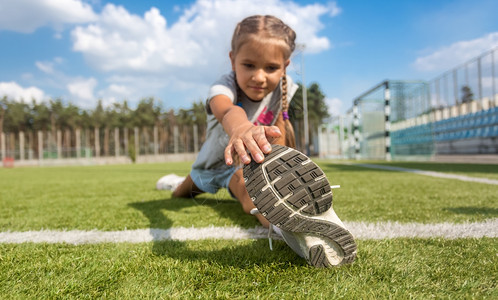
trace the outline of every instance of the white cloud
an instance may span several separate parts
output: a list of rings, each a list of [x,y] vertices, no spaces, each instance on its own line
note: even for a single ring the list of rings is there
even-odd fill
[[[120,95],[127,95],[130,93],[130,89],[124,85],[112,84],[109,87],[109,91],[115,94]]]
[[[33,98],[36,102],[40,102],[46,99],[46,96],[43,90],[33,86],[25,88],[16,83],[17,82],[0,82],[0,98],[6,97],[9,99],[13,99],[18,102],[22,101],[27,102],[31,102]]]
[[[37,67],[39,69],[45,73],[49,74],[53,74],[54,72],[53,63],[49,62],[36,62],[35,64]]]
[[[133,14],[124,7],[109,3],[102,7],[100,1],[80,0],[15,0],[0,4],[0,29],[29,33],[43,26],[51,26],[56,29],[55,38],[61,38],[61,29],[68,25],[74,25],[71,33],[74,51],[80,52],[92,68],[105,74],[107,80],[99,77],[85,78],[70,76],[59,70],[62,58],[34,62],[37,68],[48,76],[44,81],[54,89],[64,90],[69,101],[74,101],[84,107],[93,106],[97,97],[108,103],[127,99],[133,102],[142,97],[152,96],[162,93],[179,103],[177,95],[183,94],[182,101],[196,101],[205,96],[209,85],[221,74],[230,70],[228,55],[231,37],[235,24],[247,16],[255,14],[274,14],[291,26],[298,34],[298,43],[306,43],[306,52],[317,53],[331,48],[331,43],[327,37],[319,35],[324,26],[319,18],[334,17],[342,12],[335,2],[302,5],[284,0],[253,0],[249,6],[245,0],[201,0],[172,8],[181,17],[173,23],[169,23],[157,8],[152,7],[143,15]],[[107,87],[98,90],[98,81],[107,81]],[[91,1],[97,7],[103,8],[97,15],[92,8]]]
[[[134,96],[137,98],[139,97],[135,89],[131,88],[124,84],[120,84],[112,83],[106,88],[97,92],[99,99],[101,99],[104,105],[107,106],[113,103],[122,101],[123,100],[128,100],[130,96]]]
[[[56,57],[51,61],[36,61],[35,64],[36,67],[43,72],[47,74],[53,74],[57,72],[55,68],[56,65],[59,65],[63,63],[64,61],[64,59],[60,57]]]
[[[195,83],[180,80],[171,75],[158,76],[155,74],[141,76],[133,74],[134,75],[113,75],[105,79],[109,86],[97,92],[98,97],[105,103],[112,103],[117,101],[128,100],[131,105],[135,104],[140,99],[147,97],[152,97],[167,102],[170,109],[172,107],[177,108],[189,103],[189,101],[196,101],[204,97],[207,93],[209,84]],[[160,97],[157,95],[163,95]]]
[[[32,33],[37,29],[44,26],[52,26],[58,30],[65,24],[73,24],[84,23],[96,20],[97,16],[93,11],[90,5],[79,0],[16,0],[14,1],[2,1],[0,8],[0,30],[8,30],[25,33]]]
[[[338,116],[342,114],[342,105],[343,105],[342,101],[338,98],[327,98],[326,97],[325,102],[328,107],[328,113],[332,116]]]
[[[73,50],[81,53],[91,67],[108,75],[107,81],[109,86],[95,93],[106,102],[127,99],[133,102],[142,97],[152,96],[167,91],[167,97],[183,93],[183,100],[195,101],[205,96],[208,86],[221,74],[230,70],[228,55],[231,37],[235,24],[247,16],[255,14],[272,14],[279,17],[296,31],[298,36],[298,43],[305,43],[307,52],[319,52],[331,48],[328,38],[318,35],[323,26],[319,18],[334,16],[342,12],[336,3],[300,5],[282,0],[254,0],[249,7],[245,0],[198,0],[181,12],[179,7],[173,8],[182,14],[176,22],[170,24],[157,8],[152,7],[142,16],[131,13],[124,7],[106,3],[97,20],[90,24],[77,26],[71,33],[73,41]],[[173,105],[179,105],[177,100]]]
[[[457,66],[480,55],[481,54],[498,46],[498,32],[488,33],[487,35],[473,40],[457,42],[442,48],[428,55],[417,58],[413,65],[418,71],[437,71],[442,72]]]
[[[329,11],[329,15],[333,17],[334,17],[342,13],[342,9],[338,6],[336,2],[330,2],[328,6]]]
[[[112,72],[126,72],[130,74],[140,72],[173,75],[180,80],[199,82],[211,81],[221,73],[229,69],[228,60],[229,45],[232,31],[238,21],[249,15],[256,14],[273,14],[281,18],[298,32],[298,43],[305,43],[308,52],[319,52],[329,49],[331,45],[328,39],[317,34],[323,27],[319,17],[326,15],[337,15],[340,11],[336,4],[325,5],[315,4],[301,6],[292,2],[285,2],[281,0],[255,0],[248,6],[246,1],[238,0],[198,0],[184,11],[176,23],[170,25],[158,9],[152,8],[142,16],[131,14],[124,7],[108,4],[104,7],[97,22],[83,26],[79,26],[72,31],[73,49],[81,53],[93,67],[101,71]]]
[[[69,100],[82,106],[83,107],[87,107],[92,106],[96,101],[94,94],[94,90],[98,83],[95,78],[89,78],[85,79],[83,78],[79,78],[74,80],[67,84],[67,89],[69,92],[71,97]]]

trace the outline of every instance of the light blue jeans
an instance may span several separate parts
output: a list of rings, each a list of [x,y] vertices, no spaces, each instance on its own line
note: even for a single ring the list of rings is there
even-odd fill
[[[233,198],[233,196],[229,188],[229,184],[231,179],[234,174],[241,167],[231,167],[226,169],[191,169],[190,175],[195,185],[202,191],[214,194],[221,188],[227,188]]]

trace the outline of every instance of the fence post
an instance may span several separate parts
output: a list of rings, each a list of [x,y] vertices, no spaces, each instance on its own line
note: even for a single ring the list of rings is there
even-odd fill
[[[94,135],[95,151],[95,155],[98,159],[100,156],[100,135],[99,128],[95,128],[94,131]]]
[[[90,140],[90,131],[89,129],[85,129],[85,156],[86,158],[90,158],[91,157]]]
[[[344,150],[343,147],[345,138],[344,131],[344,117],[343,115],[339,115],[339,154],[341,158],[345,158],[344,154]]]
[[[481,57],[478,57],[477,61],[478,75],[478,98],[480,104],[481,102],[483,97],[482,90],[482,70],[481,61]],[[483,107],[481,107],[477,109],[481,109]]]
[[[114,135],[115,151],[115,157],[118,157],[120,150],[119,152],[120,147],[119,142],[119,128],[114,128]]]
[[[139,132],[138,127],[134,127],[134,137],[135,153],[136,159],[140,155],[139,140]]]
[[[194,147],[194,153],[198,153],[199,152],[198,145],[199,144],[198,139],[198,128],[197,124],[194,124],[193,127],[193,131]]]
[[[57,144],[57,158],[60,159],[62,158],[62,134],[61,130],[57,130],[56,134]]]
[[[496,90],[495,77],[496,76],[495,71],[495,58],[494,54],[496,50],[497,49],[493,49],[491,52],[491,57],[492,65],[491,63],[492,81],[492,95],[491,100],[492,98],[493,107],[495,107],[498,100],[498,98],[496,94]]]
[[[154,155],[157,156],[159,152],[158,137],[158,127],[156,126],[154,126],[153,131],[153,135],[154,151]]]
[[[80,130],[78,127],[75,131],[76,147],[76,157],[79,158],[81,157],[81,135]]]
[[[143,134],[144,138],[144,155],[148,155],[149,153],[150,139],[147,128],[146,130],[146,127],[142,127],[141,130]]]
[[[177,125],[175,125],[174,128],[174,153],[178,153],[179,151],[179,129]]]
[[[129,140],[128,133],[129,135],[128,130],[128,128],[124,127],[123,129],[124,137],[124,154],[125,156],[129,155],[128,144]]]
[[[65,157],[70,158],[72,157],[72,152],[71,154],[72,149],[72,145],[71,141],[72,137],[71,136],[71,130],[66,128],[64,132],[64,137],[63,150],[64,148],[64,143],[66,147],[65,149],[65,153],[66,151]]]
[[[390,113],[391,115],[390,102],[391,95],[390,93],[389,82],[387,81],[386,80],[384,93],[385,107],[384,114],[385,112],[385,157],[387,161],[391,161],[391,147],[390,128]]]
[[[457,106],[459,101],[458,96],[458,77],[457,70],[456,67],[453,71],[453,87],[454,99],[454,103],[455,107]]]
[[[43,159],[43,132],[39,130],[38,133],[38,157],[40,162],[40,164]]]
[[[3,160],[6,156],[6,149],[5,134],[4,132],[0,132],[0,158]]]
[[[439,78],[435,80],[435,85],[436,101],[437,107],[441,107],[440,90],[440,78]]]
[[[104,156],[107,157],[109,156],[109,128],[106,126],[104,129]]]
[[[33,159],[33,140],[34,140],[33,135],[33,131],[29,131],[28,136],[28,160],[32,161]]]
[[[20,161],[24,161],[25,153],[25,136],[23,131],[20,131],[19,134],[19,145]]]

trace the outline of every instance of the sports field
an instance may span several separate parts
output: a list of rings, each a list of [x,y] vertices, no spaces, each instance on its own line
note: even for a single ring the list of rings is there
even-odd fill
[[[0,299],[72,298],[167,299],[173,298],[288,299],[357,299],[390,298],[396,299],[459,298],[498,299],[498,165],[368,162],[368,166],[342,162],[318,160],[332,185],[342,185],[334,191],[334,209],[358,239],[358,258],[353,264],[331,269],[317,269],[309,266],[280,240],[274,240],[274,250],[270,252],[264,231],[252,216],[245,215],[237,201],[229,197],[225,190],[215,195],[201,195],[194,199],[174,199],[169,192],[155,190],[156,180],[167,173],[188,174],[191,163],[148,164],[103,166],[27,168],[0,169]],[[413,169],[459,175],[450,178],[410,172],[405,169]],[[373,168],[371,164],[406,168],[395,170]],[[461,180],[467,177],[484,179],[480,181]]]

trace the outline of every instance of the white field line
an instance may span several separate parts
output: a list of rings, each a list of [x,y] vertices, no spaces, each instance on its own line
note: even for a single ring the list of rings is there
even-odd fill
[[[351,164],[354,166],[358,166],[368,168],[389,170],[392,171],[398,171],[412,173],[440,178],[455,179],[463,181],[483,183],[487,184],[498,185],[498,180],[483,178],[473,177],[462,175],[430,171],[426,171],[422,170],[405,168],[399,167],[378,165],[372,164]]]
[[[49,230],[18,232],[0,232],[0,243],[62,243],[75,244],[116,243],[124,242],[131,243],[137,243],[170,240],[176,240],[180,241],[210,239],[256,239],[267,238],[268,231],[261,227],[257,227],[249,229],[244,229],[237,227],[224,227],[186,228],[181,227],[166,229],[142,229],[118,231],[101,231],[95,230],[91,231],[71,230],[65,231]],[[455,224],[451,223],[425,224],[417,223],[407,223],[389,222],[377,223],[355,222],[345,222],[346,226],[357,239],[368,240],[403,238],[444,238],[448,239],[467,238],[498,237],[498,217],[484,222]]]

